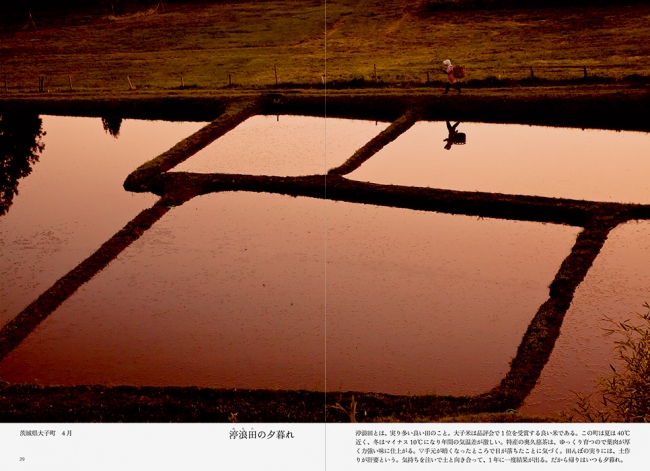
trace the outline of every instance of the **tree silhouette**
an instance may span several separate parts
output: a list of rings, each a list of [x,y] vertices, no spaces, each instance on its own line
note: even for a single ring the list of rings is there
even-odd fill
[[[119,136],[120,129],[122,121],[122,118],[116,117],[102,117],[101,120],[105,131],[115,138]]]
[[[0,115],[0,216],[6,214],[13,201],[14,196],[18,194],[18,181],[31,173],[33,164],[37,163],[45,145],[41,140],[45,133],[42,129],[42,119],[37,115],[6,114]]]

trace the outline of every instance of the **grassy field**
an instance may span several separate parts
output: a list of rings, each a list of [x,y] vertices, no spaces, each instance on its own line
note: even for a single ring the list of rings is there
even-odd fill
[[[326,69],[328,82],[354,80],[374,81],[375,64],[379,81],[425,83],[429,71],[430,80],[443,81],[441,61],[448,58],[467,67],[469,79],[501,78],[520,79],[530,76],[531,66],[536,77],[555,79],[583,77],[585,65],[589,74],[618,79],[635,74],[650,76],[650,5],[463,11],[430,11],[426,0],[330,0],[325,7],[324,1],[273,0],[260,2],[245,1],[210,4],[170,4],[154,12],[143,6],[122,15],[77,12],[64,18],[34,13],[35,28],[13,23],[0,25],[0,79],[6,78],[8,92],[37,92],[39,76],[46,76],[45,89],[51,92],[73,90],[104,92],[130,89],[127,74],[136,89],[169,90],[181,86],[181,76],[187,88],[219,89],[231,83],[248,89],[275,85],[275,64],[279,83],[320,84]],[[0,82],[0,94],[5,93],[4,82]]]

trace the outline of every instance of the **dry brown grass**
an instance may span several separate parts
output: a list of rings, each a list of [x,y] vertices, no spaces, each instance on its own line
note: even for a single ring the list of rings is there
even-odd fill
[[[273,65],[277,64],[279,83],[319,83],[325,71],[325,26],[327,22],[327,72],[329,80],[374,79],[374,64],[381,80],[388,82],[412,81],[425,82],[427,70],[432,80],[445,78],[438,72],[445,58],[467,65],[468,79],[480,79],[492,76],[517,79],[530,75],[531,65],[537,77],[557,78],[582,76],[585,64],[589,73],[618,78],[633,74],[650,75],[650,43],[647,38],[650,22],[650,5],[528,10],[496,10],[423,13],[425,1],[371,0],[331,0],[327,2],[326,17],[322,1],[273,0],[262,2],[245,2],[193,5],[168,5],[165,11],[132,13],[112,18],[100,15],[69,18],[63,23],[37,17],[37,30],[6,29],[0,34],[0,76],[7,76],[10,91],[36,90],[38,76],[45,74],[49,90],[69,89],[69,74],[75,90],[109,91],[128,89],[127,74],[137,89],[167,90],[181,86],[181,75],[186,85],[207,89],[225,87],[230,73],[236,85],[249,88],[275,84]]]

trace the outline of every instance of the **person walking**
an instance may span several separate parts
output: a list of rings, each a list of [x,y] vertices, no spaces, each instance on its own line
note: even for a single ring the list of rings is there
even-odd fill
[[[462,93],[460,87],[458,83],[456,83],[456,79],[454,75],[454,68],[450,60],[446,60],[442,63],[447,67],[444,71],[448,77],[444,94],[448,94],[450,87],[455,88],[459,94]]]

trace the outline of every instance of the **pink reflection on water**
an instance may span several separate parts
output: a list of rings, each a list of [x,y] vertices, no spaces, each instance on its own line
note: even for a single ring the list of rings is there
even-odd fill
[[[329,169],[340,165],[353,155],[355,151],[387,127],[389,123],[378,123],[371,121],[299,116],[281,115],[277,117],[259,115],[250,118],[186,161],[175,167],[173,171],[205,173],[227,173],[284,176],[323,174]],[[325,138],[327,142],[327,153],[325,162]]]
[[[604,329],[613,327],[602,319],[606,316],[618,321],[634,320],[634,312],[645,313],[643,303],[650,300],[650,294],[647,290],[650,286],[650,221],[628,223],[613,230],[585,279],[578,288],[571,306],[565,317],[560,334],[548,363],[544,369],[537,385],[520,411],[528,413],[549,413],[564,410],[568,411],[575,406],[576,397],[571,391],[579,392],[586,395],[595,392],[599,377],[610,377],[610,363],[619,368],[613,348],[615,339],[604,335]]]
[[[122,185],[127,175],[141,164],[170,148],[177,142],[202,127],[202,123],[179,123],[126,120],[122,124],[119,138],[115,139],[106,133],[99,118],[86,118],[43,116],[45,150],[30,175],[19,182],[18,193],[7,215],[0,217],[0,325],[10,320],[61,277],[91,254],[143,209],[152,205],[158,198],[151,194],[135,194],[124,191]]]
[[[527,325],[548,295],[548,285],[572,245],[578,229],[561,226],[473,218],[327,201],[327,314],[325,318],[325,280],[324,201],[264,194],[226,193],[199,197],[172,211],[64,304],[1,364],[0,375],[5,381],[53,384],[103,383],[108,384],[187,385],[242,388],[323,389],[325,348],[327,352],[327,388],[405,394],[409,392],[478,393],[496,385],[506,372]]]
[[[263,195],[230,193],[199,197],[173,210],[50,316],[36,332],[3,362],[1,375],[12,380],[57,384],[99,383],[267,388],[299,388],[322,389],[324,385],[324,261],[322,201]]]
[[[492,192],[617,202],[650,203],[650,133],[571,129],[533,126],[471,123],[461,123],[456,130],[466,134],[467,144],[453,145],[449,151],[444,149],[448,132],[444,122],[419,122],[349,175],[350,179],[379,183],[473,191]]]
[[[527,327],[539,307],[548,297],[548,285],[573,245],[578,229],[561,226],[470,217],[341,203],[328,203],[327,293],[328,317],[327,369],[329,389],[374,391],[396,394],[436,393],[441,394],[472,394],[484,392],[495,386],[505,374]]]

